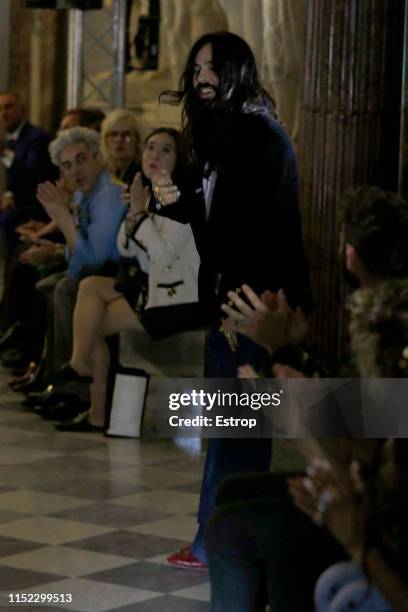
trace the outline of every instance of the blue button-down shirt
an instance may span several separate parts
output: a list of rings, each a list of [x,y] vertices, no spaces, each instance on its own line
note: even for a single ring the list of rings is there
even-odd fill
[[[69,252],[69,261],[67,274],[73,278],[81,278],[98,272],[107,261],[116,262],[119,257],[116,240],[120,225],[126,214],[127,209],[121,200],[122,184],[112,177],[108,170],[103,170],[100,175],[90,195],[86,196],[81,192],[76,192],[74,196],[75,210],[74,214],[76,223],[78,229],[75,244],[71,254]]]

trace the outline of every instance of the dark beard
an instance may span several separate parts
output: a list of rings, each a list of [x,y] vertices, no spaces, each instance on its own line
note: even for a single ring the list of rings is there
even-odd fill
[[[197,95],[193,95],[191,102],[190,109],[192,143],[195,155],[201,165],[208,163],[212,169],[222,166],[224,162],[229,143],[231,139],[235,113],[226,110],[223,106],[218,96],[210,100],[202,100]]]

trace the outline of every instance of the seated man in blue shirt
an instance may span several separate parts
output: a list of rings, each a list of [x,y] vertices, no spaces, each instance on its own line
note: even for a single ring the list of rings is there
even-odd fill
[[[72,331],[72,318],[79,281],[86,276],[103,272],[109,275],[109,271],[119,258],[116,241],[120,225],[126,213],[126,208],[121,199],[123,185],[111,176],[104,166],[103,159],[99,150],[99,134],[93,129],[78,127],[63,132],[50,144],[50,153],[53,163],[59,167],[62,177],[70,191],[74,191],[73,198],[61,187],[48,181],[39,185],[37,191],[37,197],[52,220],[56,222],[66,239],[67,247],[68,268],[65,277],[57,282],[54,292],[54,312],[55,318],[54,333],[54,366],[56,370],[68,360],[71,353]]]

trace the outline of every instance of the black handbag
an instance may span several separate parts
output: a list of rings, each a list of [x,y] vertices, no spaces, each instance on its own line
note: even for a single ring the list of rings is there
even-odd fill
[[[205,327],[205,319],[201,305],[197,302],[192,303],[187,303],[141,309],[140,320],[145,330],[153,339],[158,340],[177,333],[197,330]]]
[[[147,289],[148,275],[142,271],[139,262],[137,258],[126,258],[124,257],[119,260],[114,287],[117,292],[122,293],[134,309],[139,301],[140,294]]]

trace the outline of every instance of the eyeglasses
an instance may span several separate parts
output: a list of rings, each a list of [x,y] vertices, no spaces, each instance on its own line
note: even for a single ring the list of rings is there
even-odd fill
[[[131,142],[134,138],[134,134],[128,131],[111,131],[106,134],[106,139],[110,141],[114,141],[115,139],[120,138],[124,140],[127,143]]]

